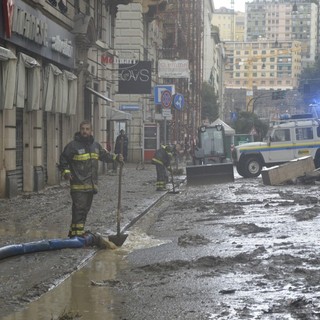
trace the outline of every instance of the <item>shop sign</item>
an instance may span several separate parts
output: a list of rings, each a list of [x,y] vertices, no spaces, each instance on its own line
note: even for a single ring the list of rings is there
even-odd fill
[[[47,37],[48,25],[43,21],[42,21],[35,16],[27,12],[16,6],[15,5],[14,11],[12,27],[12,31],[26,38],[39,44],[48,47]]]
[[[122,111],[137,111],[141,110],[141,107],[138,105],[120,105],[120,108],[118,108]]]
[[[152,79],[151,70],[151,61],[139,61],[134,64],[119,64],[119,94],[151,94],[151,77]]]
[[[56,36],[51,38],[52,42],[52,50],[56,51],[68,57],[72,57],[73,53],[73,46],[71,45],[71,41],[68,41],[68,39],[61,40],[59,35]]]

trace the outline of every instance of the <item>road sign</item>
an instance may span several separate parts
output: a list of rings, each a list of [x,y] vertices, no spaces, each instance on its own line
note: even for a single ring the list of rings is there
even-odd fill
[[[162,109],[162,116],[168,120],[171,120],[172,118],[171,109]]]
[[[154,87],[154,102],[157,106],[157,104],[161,104],[161,93],[165,90],[171,91],[170,92],[172,96],[175,92],[175,86],[173,85],[158,85]]]
[[[184,104],[184,99],[183,95],[179,94],[175,94],[173,100],[173,104],[175,108],[176,109],[180,111],[183,108]]]
[[[254,135],[254,136],[258,135],[258,134],[255,127],[252,127],[251,132],[250,130],[250,135]]]
[[[161,94],[161,103],[164,109],[165,108],[170,108],[172,104],[172,96],[170,91],[168,90],[164,90]]]

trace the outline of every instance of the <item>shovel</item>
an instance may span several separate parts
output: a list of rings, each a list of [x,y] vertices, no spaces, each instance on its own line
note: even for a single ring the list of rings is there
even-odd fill
[[[174,182],[173,173],[171,165],[170,166],[171,179],[172,185],[172,191],[170,191],[167,193],[174,194],[179,194],[180,192],[175,190],[175,186]]]
[[[118,202],[116,215],[117,225],[117,234],[115,235],[111,235],[107,238],[109,238],[109,241],[113,242],[116,246],[121,247],[125,241],[128,236],[128,234],[121,233],[120,228],[120,222],[121,218],[120,214],[121,204],[121,192],[122,178],[122,174],[123,164],[121,161],[120,166],[119,173],[118,192]],[[121,149],[123,149],[122,143],[123,145],[123,139],[121,142]]]

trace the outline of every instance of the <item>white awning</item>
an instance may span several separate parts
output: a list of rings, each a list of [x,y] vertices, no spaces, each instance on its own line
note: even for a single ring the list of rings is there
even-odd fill
[[[17,58],[11,50],[5,48],[0,46],[0,60],[2,61],[6,61],[10,59],[17,59]]]
[[[114,102],[113,100],[96,91],[89,87],[86,87],[87,90],[91,93],[104,100],[110,102]]]
[[[128,121],[132,120],[132,115],[129,113],[124,112],[114,108],[108,106],[104,106],[107,108],[107,120],[116,121]],[[109,102],[113,102],[113,100],[94,90],[88,87],[85,88],[91,93],[104,100]]]
[[[111,108],[112,107],[107,107],[107,120],[116,121],[131,121],[132,119],[132,115],[129,113],[124,112],[117,109]]]

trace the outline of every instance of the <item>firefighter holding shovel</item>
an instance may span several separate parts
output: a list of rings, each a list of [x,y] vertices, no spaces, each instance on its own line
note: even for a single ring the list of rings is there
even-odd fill
[[[170,146],[162,145],[161,144],[161,148],[157,149],[154,156],[152,159],[151,163],[155,165],[156,165],[157,179],[156,186],[156,190],[159,191],[167,191],[166,187],[167,179],[168,181],[167,174],[167,169],[168,171],[172,170],[170,164],[170,162],[173,156],[172,152],[172,148]]]
[[[123,164],[123,156],[107,152],[99,143],[94,140],[92,133],[92,126],[90,122],[86,120],[80,123],[80,131],[75,134],[74,140],[67,144],[60,157],[60,161],[59,168],[64,178],[70,182],[70,189],[72,201],[72,219],[68,235],[70,237],[80,236],[85,236],[85,225],[88,213],[92,205],[93,197],[98,191],[97,185],[98,179],[98,161],[112,162],[117,161]],[[97,240],[99,246],[102,237],[98,235]]]

